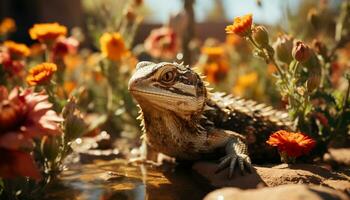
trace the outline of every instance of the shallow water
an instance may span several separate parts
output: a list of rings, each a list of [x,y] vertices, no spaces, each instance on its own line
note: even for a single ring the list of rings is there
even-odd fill
[[[58,182],[52,187],[50,192],[46,194],[45,199],[70,200],[96,200],[133,199],[137,200],[146,199],[164,200],[187,199],[201,199],[209,192],[205,185],[200,183],[192,172],[191,168],[187,167],[164,167],[160,168],[147,165],[128,165],[125,160],[120,159],[111,161],[95,161],[91,164],[77,164],[69,167],[69,170],[63,172]]]

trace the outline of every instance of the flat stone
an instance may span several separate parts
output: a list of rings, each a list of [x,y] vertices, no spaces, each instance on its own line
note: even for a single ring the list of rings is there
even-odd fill
[[[341,148],[337,149],[333,148],[331,148],[327,151],[329,151],[329,159],[339,164],[347,166],[350,166],[350,148]]]
[[[215,188],[228,187],[236,187],[242,189],[251,189],[261,187],[271,187],[288,184],[298,184],[321,185],[328,186],[342,191],[346,191],[350,189],[350,177],[342,173],[333,172],[319,166],[308,164],[298,164],[292,165],[282,164],[276,165],[254,166],[254,170],[252,174],[247,173],[243,176],[236,170],[233,178],[229,179],[227,169],[218,173],[214,173],[217,168],[216,163],[202,161],[194,164],[193,169],[196,173],[210,185]]]
[[[325,200],[323,199],[332,200],[349,200],[349,197],[345,194],[339,191],[330,188],[319,186],[311,186],[303,184],[291,184],[287,185],[266,188],[254,189],[243,190],[235,188],[225,188],[216,190],[208,194],[203,200],[216,200],[220,199],[225,200],[227,199],[242,200],[269,199],[270,200],[290,200],[288,199],[297,200]]]

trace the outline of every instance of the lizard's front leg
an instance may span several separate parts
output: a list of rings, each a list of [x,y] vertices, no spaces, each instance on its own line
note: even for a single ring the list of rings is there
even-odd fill
[[[141,139],[142,141],[141,145],[138,149],[135,157],[129,159],[128,161],[129,163],[146,164],[150,164],[155,166],[159,166],[163,164],[164,162],[171,163],[175,163],[175,159],[166,155],[156,151],[147,144],[145,137],[143,137]]]
[[[228,177],[231,178],[235,169],[236,165],[238,165],[240,169],[242,174],[244,174],[245,169],[246,170],[251,173],[252,169],[251,160],[248,154],[248,147],[246,143],[244,142],[245,138],[241,135],[237,133],[227,130],[216,129],[214,132],[215,137],[214,137],[216,141],[220,141],[221,139],[221,145],[225,147],[226,155],[220,159],[220,163],[216,171],[216,173],[217,173],[228,167],[229,168],[229,172]]]

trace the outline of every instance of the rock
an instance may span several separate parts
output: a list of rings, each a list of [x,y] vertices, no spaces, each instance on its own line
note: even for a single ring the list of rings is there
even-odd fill
[[[250,189],[267,186],[270,187],[288,184],[300,184],[323,185],[344,191],[350,190],[350,177],[344,174],[332,172],[319,166],[308,164],[301,164],[289,165],[285,164],[264,166],[255,166],[253,173],[242,176],[239,172],[239,170],[236,170],[233,179],[228,179],[228,171],[226,170],[216,174],[215,171],[217,167],[217,163],[205,162],[198,162],[193,165],[193,171],[208,183],[215,188],[225,187],[230,186],[242,189]]]
[[[268,188],[256,189],[243,190],[235,188],[225,188],[213,191],[206,196],[203,200],[216,200],[220,199],[227,200],[225,199],[246,200],[264,199],[275,200],[290,200],[288,199],[297,200],[321,200],[325,199],[330,200],[349,200],[349,197],[345,194],[339,191],[334,190],[326,187],[318,186],[310,186],[303,184],[290,184],[286,185]]]
[[[341,148],[337,149],[331,148],[330,150],[329,148],[329,153],[324,156],[327,158],[324,158],[330,162],[332,161],[336,163],[341,165],[350,166],[350,148]]]

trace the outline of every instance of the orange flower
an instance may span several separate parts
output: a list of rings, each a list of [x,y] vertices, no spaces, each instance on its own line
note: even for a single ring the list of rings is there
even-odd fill
[[[109,59],[113,60],[114,61],[119,61],[122,57],[123,56],[128,54],[129,53],[127,49],[124,41],[120,33],[116,32],[117,33],[104,33],[100,38],[100,43],[102,54]]]
[[[243,36],[247,36],[251,34],[252,18],[252,14],[248,14],[241,17],[235,17],[234,20],[233,24],[231,25],[226,26],[225,31],[229,34],[236,34],[243,37]]]
[[[40,42],[44,42],[54,40],[60,36],[65,36],[67,33],[67,28],[57,23],[45,23],[41,24],[35,24],[29,31],[30,37],[34,40],[39,40]]]
[[[221,81],[226,77],[228,72],[229,72],[229,65],[226,61],[222,60],[223,61],[214,62],[208,63],[210,64],[205,64],[204,69],[204,75],[208,77],[207,78],[208,82],[216,84],[217,83]]]
[[[12,57],[27,57],[30,53],[30,49],[24,44],[17,43],[12,41],[6,41],[5,40],[4,45],[7,49]]]
[[[45,84],[50,81],[53,74],[57,71],[57,67],[56,64],[52,63],[43,63],[34,67],[29,70],[29,73],[26,79],[27,83],[31,86],[40,85]]]
[[[234,88],[233,86],[232,92],[233,94],[239,96],[243,96],[247,88],[252,87],[250,86],[256,85],[256,84],[258,80],[258,74],[255,72],[252,72],[239,76],[236,82]]]
[[[202,54],[204,54],[208,56],[209,57],[219,57],[225,54],[225,51],[223,47],[217,46],[215,47],[203,47],[201,50]]]
[[[316,145],[316,141],[310,137],[302,133],[298,132],[299,133],[290,132],[283,130],[281,130],[276,132],[271,135],[270,136],[267,142],[269,145],[277,147],[282,156],[285,155],[294,158],[298,157],[304,154],[306,154]]]
[[[14,20],[11,18],[7,18],[3,19],[0,23],[0,35],[3,35],[13,31],[16,29],[16,25]]]

